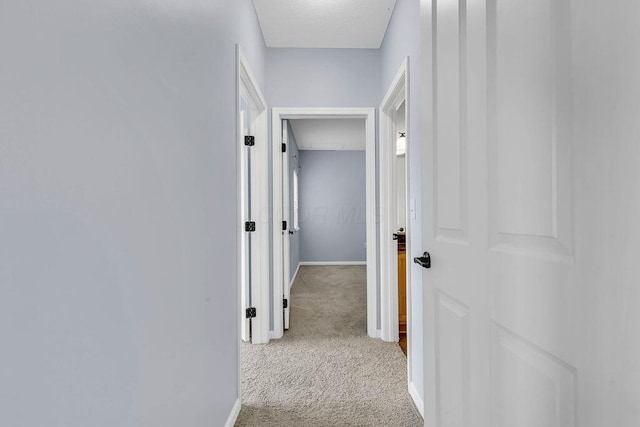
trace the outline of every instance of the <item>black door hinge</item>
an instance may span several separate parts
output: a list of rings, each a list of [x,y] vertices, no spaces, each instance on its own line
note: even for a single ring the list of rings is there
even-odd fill
[[[282,152],[285,153],[286,151],[286,144],[284,143],[282,143]]]
[[[246,309],[246,317],[247,319],[256,318],[257,314],[256,313],[256,308],[254,307],[250,307]]]
[[[245,231],[248,232],[252,232],[256,231],[256,223],[252,221],[249,221],[245,222]]]
[[[287,221],[282,221],[282,230],[285,231],[287,230]]]
[[[244,142],[245,146],[254,146],[255,144],[255,137],[250,135],[246,135],[244,138]]]
[[[287,299],[283,299],[283,308],[288,308],[288,301]]]

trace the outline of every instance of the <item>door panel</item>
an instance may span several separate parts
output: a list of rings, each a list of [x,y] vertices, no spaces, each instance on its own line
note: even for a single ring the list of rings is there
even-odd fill
[[[287,148],[282,154],[282,205],[283,219],[287,224],[287,229],[282,231],[283,247],[283,299],[287,301],[287,306],[283,308],[283,326],[285,330],[289,328],[291,299],[290,294],[290,235],[288,230],[293,228],[291,221],[289,196],[290,192],[289,188],[290,184],[289,175],[289,152],[288,121],[283,119],[282,126],[283,131],[282,136],[282,142]]]
[[[493,425],[497,427],[521,426],[526,427],[559,427],[575,425],[576,397],[576,369],[540,348],[526,341],[521,337],[494,323],[492,331],[492,368]]]
[[[436,128],[437,136],[435,143],[436,160],[435,165],[436,175],[436,214],[439,239],[455,239],[463,243],[467,240],[467,228],[466,137],[466,98],[464,77],[466,73],[466,2],[449,1],[436,3],[438,22],[436,33],[437,54],[436,69],[437,84],[435,88],[436,109],[438,124]]]
[[[487,257],[492,326],[492,418],[495,425],[552,426],[575,426],[576,369],[569,361],[575,362],[571,312],[572,277],[575,269],[571,239],[571,131],[570,95],[569,2],[548,0],[523,1],[491,0],[487,2],[488,128],[490,252]]]
[[[569,1],[539,0],[530,1],[488,0],[487,5],[488,110],[490,211],[492,246],[498,249],[529,251],[540,254],[571,257],[571,147],[569,16]]]
[[[470,377],[469,350],[470,341],[469,316],[469,308],[458,301],[442,292],[438,292],[436,296],[437,302],[436,309],[437,341],[438,369],[441,375],[438,379],[437,387],[439,391],[439,425],[446,426],[471,426],[471,416],[469,404]]]
[[[424,11],[423,41],[426,45],[423,81],[429,86],[424,93],[427,100],[426,139],[423,151],[427,157],[423,197],[427,213],[424,240],[432,256],[432,269],[424,271],[426,323],[425,342],[433,346],[433,354],[427,359],[427,382],[436,386],[427,394],[426,426],[563,426],[575,426],[576,370],[572,364],[570,311],[571,281],[575,266],[572,253],[571,208],[570,114],[569,101],[568,2],[548,0],[433,0]]]
[[[489,43],[489,55],[492,68],[489,78],[494,80],[496,134],[489,139],[496,144],[492,158],[497,166],[491,188],[497,193],[496,218],[499,233],[528,236],[554,236],[554,212],[553,191],[555,186],[552,172],[554,131],[553,57],[550,7],[553,0],[515,1],[491,0],[488,16],[488,30],[496,35]]]

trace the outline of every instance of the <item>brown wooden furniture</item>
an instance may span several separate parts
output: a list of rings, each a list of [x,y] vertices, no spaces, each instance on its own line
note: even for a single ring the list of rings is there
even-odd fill
[[[407,327],[407,307],[406,284],[406,238],[404,232],[396,232],[398,239],[398,251],[397,256],[398,276],[398,311],[399,333],[399,343],[405,354],[407,353],[407,343],[406,339]]]

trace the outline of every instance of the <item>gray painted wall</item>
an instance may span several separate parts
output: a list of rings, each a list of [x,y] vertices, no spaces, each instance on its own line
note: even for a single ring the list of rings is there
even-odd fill
[[[301,222],[300,239],[300,261],[313,262],[342,261],[366,261],[366,216],[365,155],[365,151],[317,151],[301,150],[300,154],[302,166],[300,177]]]
[[[0,334],[3,343],[0,370],[0,426],[181,426],[206,427],[223,425],[238,395],[236,250],[236,196],[236,156],[235,42],[240,42],[264,89],[266,52],[251,0],[207,1],[83,0],[4,0],[0,7],[0,140]]]
[[[270,48],[267,54],[267,71],[268,83],[267,96],[271,105],[275,107],[376,107],[380,101],[380,51],[376,49],[306,49]]]
[[[381,50],[382,87],[382,93],[386,93],[402,62],[408,55],[410,59],[410,70],[409,129],[407,134],[411,152],[409,166],[409,197],[416,200],[417,214],[415,219],[410,219],[409,227],[410,239],[410,248],[413,254],[422,253],[422,228],[420,208],[421,204],[421,160],[420,87],[420,0],[398,0],[395,7]],[[422,269],[415,264],[411,263],[411,307],[413,318],[410,338],[412,355],[410,359],[411,365],[411,381],[414,385],[420,397],[424,399],[423,388],[423,319],[417,315],[422,313]]]
[[[290,212],[289,216],[290,220],[289,229],[295,233],[290,236],[290,279],[292,279],[300,261],[300,232],[294,230],[293,216],[293,177],[295,170],[299,171],[300,157],[296,139],[291,127],[289,120],[288,123],[288,127],[289,145],[288,149],[289,159],[289,190]]]

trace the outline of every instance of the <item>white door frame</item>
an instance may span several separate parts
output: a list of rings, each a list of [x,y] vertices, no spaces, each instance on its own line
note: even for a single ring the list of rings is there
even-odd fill
[[[289,231],[292,227],[290,215],[289,182],[289,148],[288,127],[283,125],[282,132],[282,142],[286,147],[285,152],[281,153],[281,162],[282,180],[281,184],[282,192],[282,211],[283,219],[287,225],[286,230],[282,229],[283,254],[287,254],[283,260],[283,299],[290,300],[290,283],[289,279],[290,265],[290,242],[291,238]],[[284,310],[284,329],[289,329],[289,313],[290,307],[287,303],[287,307]]]
[[[406,246],[407,268],[406,274],[407,292],[407,302],[411,299],[410,286],[411,235],[409,215],[410,210],[409,203],[410,147],[409,116],[409,57],[403,61],[380,106],[380,142],[379,146],[380,194],[380,273],[381,287],[380,291],[381,299],[381,338],[386,341],[395,342],[399,340],[398,315],[398,289],[397,268],[392,268],[398,264],[394,252],[395,244],[391,237],[395,229],[395,191],[394,184],[395,162],[394,143],[396,136],[394,121],[394,114],[404,101],[405,105],[406,153],[405,157],[406,167],[405,180],[406,196]],[[411,319],[411,304],[407,304],[407,336],[410,337]],[[411,353],[408,348],[408,358]],[[412,345],[408,339],[408,346]],[[412,363],[408,363],[409,369]]]
[[[379,337],[377,326],[377,277],[376,273],[377,255],[376,226],[377,222],[376,213],[376,177],[375,108],[272,108],[273,171],[273,184],[274,188],[273,201],[273,217],[274,231],[273,248],[274,288],[273,303],[274,321],[273,338],[280,338],[284,335],[283,318],[277,314],[282,312],[282,297],[284,289],[289,283],[288,274],[284,275],[283,266],[283,239],[276,238],[281,232],[281,223],[285,217],[280,208],[282,204],[282,194],[277,189],[282,187],[282,163],[281,149],[282,119],[327,119],[340,118],[365,119],[366,139],[366,226],[367,248],[367,334],[374,338]]]
[[[252,274],[252,306],[256,308],[257,316],[251,320],[251,341],[255,344],[268,342],[269,328],[269,227],[268,216],[263,214],[268,211],[268,113],[267,104],[240,46],[236,44],[236,71],[237,75],[236,94],[236,136],[236,150],[238,174],[236,179],[237,197],[237,270],[238,274],[237,293],[240,322],[238,347],[242,339],[247,340],[249,323],[245,316],[247,296],[245,295],[246,281],[244,258],[245,247],[243,242],[245,237],[244,222],[250,220],[256,222],[256,230],[252,235],[252,261],[250,266]],[[251,147],[252,187],[252,218],[244,218],[244,187],[242,179],[246,176],[246,147],[243,139],[241,126],[242,122],[240,108],[243,95],[256,115],[252,129],[255,134],[255,146]]]

